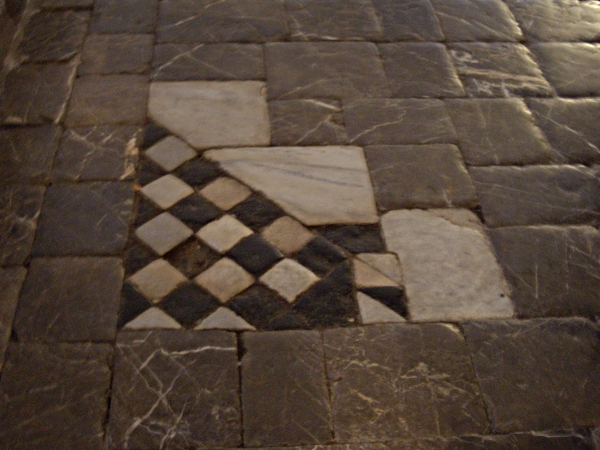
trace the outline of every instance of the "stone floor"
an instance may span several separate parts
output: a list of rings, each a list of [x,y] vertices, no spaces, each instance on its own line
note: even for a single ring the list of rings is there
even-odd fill
[[[0,450],[290,448],[300,450],[455,450],[488,449],[600,450],[600,1],[562,0],[28,0],[4,66],[0,112]]]

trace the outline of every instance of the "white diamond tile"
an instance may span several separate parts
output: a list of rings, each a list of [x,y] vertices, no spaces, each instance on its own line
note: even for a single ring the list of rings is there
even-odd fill
[[[315,274],[300,264],[290,259],[284,259],[274,266],[260,278],[260,281],[283,296],[288,302],[292,302],[302,293],[319,280]]]
[[[195,191],[191,187],[173,175],[168,174],[148,184],[141,189],[142,194],[154,202],[163,209],[167,209],[174,205],[179,201],[193,193]]]
[[[205,187],[200,192],[204,197],[223,210],[229,210],[246,199],[251,195],[251,191],[247,187],[236,181],[230,178],[225,177],[221,177]]]
[[[253,284],[254,282],[254,277],[241,267],[229,258],[223,258],[207,270],[196,277],[195,282],[207,290],[222,302],[224,303]]]
[[[170,136],[160,141],[145,152],[146,155],[164,169],[169,172],[180,166],[180,165],[196,156],[196,152],[183,141],[173,136]]]
[[[256,329],[228,308],[220,307],[213,313],[206,318],[195,328],[196,330],[215,329],[246,331],[255,331]]]
[[[163,255],[193,235],[193,231],[176,218],[167,212],[165,212],[146,223],[137,229],[135,233],[138,238],[150,247],[161,256]]]
[[[199,230],[196,235],[203,241],[212,248],[217,251],[223,253],[229,250],[234,246],[242,239],[253,234],[252,230],[247,227],[242,223],[230,215],[226,215],[221,218],[208,224]]]
[[[139,291],[143,294],[150,300],[155,303],[175,289],[179,285],[187,281],[187,278],[178,271],[166,261],[163,259],[158,259],[137,272],[128,280],[135,285]]]
[[[262,235],[266,240],[283,252],[288,254],[293,253],[301,249],[314,237],[311,232],[297,221],[287,215],[278,219],[262,231]]]
[[[182,328],[178,322],[170,316],[158,308],[152,307],[147,310],[131,321],[124,326],[125,329],[141,330],[142,329],[178,329]]]

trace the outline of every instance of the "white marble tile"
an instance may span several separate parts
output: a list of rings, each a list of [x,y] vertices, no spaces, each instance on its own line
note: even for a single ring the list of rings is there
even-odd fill
[[[207,270],[196,277],[194,281],[224,303],[253,284],[255,280],[254,277],[229,258],[223,258],[212,266]]]
[[[295,253],[306,245],[314,236],[310,231],[297,221],[289,216],[285,216],[276,220],[262,231],[262,237],[283,252],[287,254]]]
[[[210,201],[218,207],[224,210],[228,210],[232,208],[249,197],[251,195],[251,191],[244,185],[228,177],[221,177],[208,185],[200,191],[200,194]]]
[[[260,281],[277,292],[289,302],[292,303],[298,296],[320,279],[310,270],[298,263],[290,259],[284,259],[275,265],[260,278]]]
[[[154,202],[163,209],[168,209],[184,198],[192,194],[195,190],[175,176],[168,174],[148,184],[141,189],[141,193]]]
[[[167,212],[165,212],[147,222],[136,230],[135,234],[139,239],[151,248],[157,253],[162,256],[169,251],[193,235],[193,231],[176,218]]]
[[[230,215],[226,215],[221,218],[206,225],[196,233],[199,238],[216,251],[223,253],[229,250],[234,246],[242,239],[253,234],[252,230]]]
[[[372,298],[361,292],[357,292],[357,299],[362,324],[389,323],[407,322],[404,318],[380,302]]]
[[[178,271],[166,261],[162,259],[154,261],[130,277],[129,281],[135,285],[139,291],[143,294],[150,300],[155,303],[175,289],[179,285],[187,281],[187,278]]]
[[[395,254],[364,253],[356,255],[358,259],[366,263],[400,285],[403,285],[403,280],[402,273],[398,258]]]
[[[204,319],[199,325],[195,327],[195,330],[218,329],[241,331],[255,331],[256,329],[228,308],[220,307],[213,313]]]
[[[132,330],[151,329],[179,329],[183,327],[174,319],[163,311],[156,307],[152,307],[147,310],[125,325],[124,328]]]
[[[170,136],[163,139],[147,150],[146,150],[145,154],[151,159],[168,172],[170,172],[185,162],[193,158],[197,155],[193,149],[183,141],[173,136]]]
[[[355,283],[358,288],[382,287],[393,286],[398,286],[398,283],[392,280],[388,277],[364,262],[355,258],[353,261],[353,267]]]

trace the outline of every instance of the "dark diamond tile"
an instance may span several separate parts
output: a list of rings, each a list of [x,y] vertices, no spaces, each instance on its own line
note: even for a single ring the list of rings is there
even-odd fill
[[[274,99],[323,98],[335,99],[363,97],[388,97],[390,93],[376,46],[371,43],[333,42],[319,42],[317,43],[270,43],[265,46],[267,77],[269,86],[268,97]]]
[[[115,34],[113,35],[89,35],[84,42],[82,53],[82,62],[78,69],[79,75],[98,74],[141,73],[149,69],[153,48],[153,36],[149,34]]]
[[[325,327],[348,326],[355,322],[358,315],[357,306],[352,296],[353,285],[349,261],[345,262],[334,270],[325,278],[318,282],[298,298],[292,308],[305,317],[311,327]]]
[[[48,125],[41,127],[14,128],[0,129],[0,183],[16,183],[46,181],[52,166],[57,147],[60,134],[60,128]]]
[[[150,33],[154,32],[156,21],[158,0],[95,0],[94,9],[90,26],[91,32],[102,34],[131,33]]]
[[[162,168],[148,158],[140,158],[140,161],[138,171],[139,183],[143,186],[164,176],[166,173]]]
[[[23,282],[27,273],[27,269],[20,267],[14,267],[10,268],[0,268],[0,297],[2,300],[0,303],[0,372],[4,363],[5,355],[11,335],[15,313]]]
[[[64,61],[73,57],[79,50],[82,44],[87,30],[90,13],[86,11],[66,11],[54,12],[42,10],[32,15],[25,28],[23,38],[17,51],[28,61],[36,62],[57,61]]]
[[[221,256],[195,238],[191,238],[165,255],[164,258],[179,271],[189,278],[193,278],[206,270],[219,260],[221,259]]]
[[[107,433],[108,448],[169,448],[173,449],[207,447],[235,448],[241,444],[240,405],[238,395],[240,389],[237,356],[237,346],[235,334],[221,331],[194,332],[180,331],[147,331],[143,332],[123,332],[118,335],[115,360],[111,407]]]
[[[254,230],[258,231],[284,215],[280,208],[273,203],[258,194],[254,193],[252,195],[229,211],[229,213],[233,215],[239,220]]]
[[[149,123],[144,127],[141,145],[140,146],[143,151],[151,147],[159,141],[166,137],[171,133],[167,130],[153,123]]]
[[[172,207],[169,211],[169,213],[178,218],[195,231],[199,229],[204,225],[220,216],[222,212],[210,203],[198,195],[192,195],[185,198]]]
[[[134,241],[132,245],[127,249],[124,261],[125,274],[128,276],[133,274],[158,258],[156,254],[145,246],[139,243]]]
[[[53,342],[111,341],[115,336],[123,274],[123,270],[120,260],[116,258],[56,258],[51,259],[33,259],[22,292],[14,323],[14,330],[20,342],[34,341]]]
[[[161,4],[157,34],[158,43],[171,42],[262,42],[278,40],[288,36],[287,21],[282,0],[275,0],[268,2],[257,0],[224,0],[216,3],[211,0],[165,0]]]
[[[162,213],[162,209],[157,207],[150,201],[145,198],[146,197],[139,196],[139,201],[137,207],[136,216],[134,224],[136,228],[140,226]]]
[[[289,303],[282,299],[269,289],[259,285],[255,285],[229,301],[227,306],[249,323],[259,330],[270,330],[292,328],[305,328],[307,325],[303,318],[292,311]]]
[[[129,283],[124,283],[121,295],[121,303],[117,325],[117,328],[121,328],[141,314],[152,306],[150,302]]]
[[[491,229],[489,233],[507,280],[512,287],[511,297],[518,317],[581,316],[591,318],[600,318],[600,303],[597,296],[600,291],[600,233],[592,227],[545,227],[514,227]]]
[[[456,326],[443,324],[410,325],[406,324],[369,326],[324,331],[324,347],[331,394],[336,439],[345,442],[386,441],[427,436],[450,436],[485,433],[488,429],[488,422],[465,340]],[[421,448],[408,445],[407,449]],[[423,449],[437,448],[425,445]]]
[[[152,66],[153,70],[152,79],[158,81],[214,80],[264,80],[265,76],[263,49],[261,45],[253,44],[160,44],[154,47],[154,56]]]
[[[330,272],[333,268],[346,259],[344,253],[337,247],[324,238],[319,236],[311,240],[303,249],[298,252],[297,257],[298,262],[310,269],[318,275],[323,276]]]
[[[48,188],[45,199],[34,246],[34,253],[39,256],[80,255],[116,255],[122,251],[126,242],[133,201],[133,189],[131,183],[117,182],[106,182],[104,183],[55,184]]]
[[[96,126],[92,127],[67,129],[63,134],[54,165],[52,175],[53,179],[63,179],[75,181],[84,180],[120,180],[129,179],[134,176],[138,158],[138,149],[137,145],[139,128],[135,127]]]
[[[600,216],[600,180],[591,169],[581,166],[555,165],[557,166],[543,166],[471,168],[470,174],[482,206],[486,224],[492,227],[516,225],[598,223]]]
[[[391,44],[383,44],[378,47],[383,59],[385,72],[394,97],[463,97],[465,93],[459,80],[449,55],[443,45],[438,43],[395,43]],[[422,64],[425,59],[428,64]]]
[[[565,162],[589,164],[588,163],[600,162],[600,129],[597,125],[600,121],[600,99],[593,98],[572,100],[555,98],[557,99],[528,99],[527,103],[537,122],[555,151],[557,155],[561,155]]]
[[[405,144],[456,143],[456,135],[449,117],[441,100],[431,99],[361,99],[352,101],[343,101],[343,108],[346,127],[350,143],[358,145]]]
[[[50,346],[39,344],[14,344],[10,345],[0,385],[0,447],[13,450],[77,450],[81,449],[100,450],[104,448],[103,437],[103,424],[106,417],[111,376],[111,364],[113,349],[108,344],[73,344],[57,343]]]
[[[266,333],[243,333],[242,340],[245,352],[241,362],[242,398],[244,421],[244,445],[259,447],[264,446],[314,444],[328,443],[332,438],[331,414],[325,373],[323,347],[320,333],[313,331],[281,331]]]
[[[444,39],[439,23],[429,0],[404,0],[400,2],[396,0],[372,0],[375,7],[383,27],[384,35],[385,40],[394,41],[440,41]]]
[[[301,329],[305,329],[309,328],[309,324],[304,317],[291,309],[290,309],[273,318],[269,324],[269,330],[280,330]]]
[[[254,234],[245,238],[229,251],[228,255],[240,265],[254,275],[260,275],[278,261],[284,257],[281,252],[259,236]]]
[[[594,425],[600,421],[600,366],[598,362],[598,348],[600,341],[600,331],[596,325],[580,319],[544,319],[528,321],[495,321],[466,323],[463,327],[493,428],[498,434],[512,431],[555,429]]]
[[[404,317],[407,317],[408,313],[406,296],[403,289],[399,287],[383,287],[361,288],[361,291],[370,297],[379,301],[392,310]]]
[[[63,112],[71,90],[72,80],[76,67],[72,62],[67,64],[32,64],[22,65],[8,73],[2,98],[0,100],[0,122],[8,124],[40,124],[59,121],[63,117]]]
[[[142,75],[87,75],[76,80],[66,118],[67,126],[77,126],[107,124],[141,124],[145,120],[148,92],[147,77]]]
[[[352,253],[378,253],[385,252],[385,248],[378,225],[344,225],[342,226],[328,226],[320,229],[321,234],[330,241],[342,247]]]
[[[200,188],[219,177],[223,175],[223,173],[216,163],[197,158],[185,163],[173,172],[173,174],[191,186]]]
[[[186,327],[190,327],[194,325],[201,319],[206,317],[220,306],[220,302],[210,294],[194,283],[190,283],[180,287],[173,291],[162,300],[159,307]]]
[[[0,265],[23,265],[29,256],[36,232],[38,219],[44,197],[45,187],[39,186],[12,185],[14,186],[0,186]]]

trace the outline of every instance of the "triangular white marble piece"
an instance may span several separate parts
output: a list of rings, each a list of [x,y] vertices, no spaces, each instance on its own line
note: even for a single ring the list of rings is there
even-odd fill
[[[360,313],[363,324],[390,323],[407,322],[404,318],[380,302],[370,297],[363,293],[359,292],[357,295],[357,299]]]
[[[131,329],[135,330],[144,329],[180,329],[181,325],[173,318],[158,308],[152,307],[125,325],[124,329]]]
[[[256,329],[243,319],[227,308],[221,307],[216,310],[216,311],[206,318],[195,328],[196,330],[215,329],[238,330],[243,330],[252,331]]]
[[[397,283],[369,265],[355,258],[353,262],[354,273],[356,286],[359,288],[381,287],[398,286],[398,283]]]

